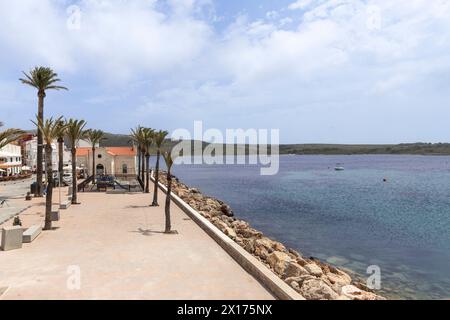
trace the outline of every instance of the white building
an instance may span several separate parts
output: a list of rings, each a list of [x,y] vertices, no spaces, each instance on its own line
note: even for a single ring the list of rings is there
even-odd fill
[[[0,150],[0,176],[6,176],[21,174],[22,162],[21,147],[17,145],[12,144],[8,144]]]
[[[88,141],[86,140],[80,139],[77,144],[77,148],[92,148],[92,144]],[[95,147],[97,148],[100,147],[98,142]]]
[[[26,142],[25,146],[26,164],[29,167],[34,171],[37,169],[37,137],[35,137],[31,140]],[[55,140],[52,144],[52,166],[55,171],[58,169],[59,156],[58,155],[58,142]],[[70,151],[64,144],[63,159],[64,166],[70,165],[71,161],[71,155]],[[43,167],[45,171],[45,149],[43,155]]]

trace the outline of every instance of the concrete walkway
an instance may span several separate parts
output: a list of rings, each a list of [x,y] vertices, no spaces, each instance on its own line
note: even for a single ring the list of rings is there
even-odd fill
[[[61,211],[62,221],[54,223],[56,230],[42,233],[32,244],[26,244],[19,250],[0,253],[0,299],[214,299],[273,299],[270,293],[245,271],[176,206],[172,207],[172,225],[180,233],[176,235],[166,235],[161,233],[164,228],[164,207],[152,208],[147,205],[151,202],[150,196],[142,194],[108,195],[101,193],[80,193],[79,198],[82,204]],[[43,223],[43,199],[35,199],[33,207],[24,212],[21,216],[24,226]],[[81,288],[76,290],[76,270],[80,270]],[[165,196],[160,193],[160,204],[164,203]]]

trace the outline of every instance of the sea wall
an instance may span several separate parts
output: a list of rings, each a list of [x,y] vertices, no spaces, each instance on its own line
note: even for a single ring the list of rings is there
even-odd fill
[[[251,227],[248,222],[236,218],[230,206],[218,199],[204,195],[197,188],[191,188],[174,177],[172,188],[173,192],[247,252],[269,268],[275,274],[298,293],[306,299],[311,300],[384,300],[384,298],[372,292],[360,281],[352,277],[347,273],[331,265],[314,258],[307,258],[297,251],[287,247],[281,243],[265,236],[259,231]],[[167,185],[166,173],[162,173],[159,180],[162,184]]]

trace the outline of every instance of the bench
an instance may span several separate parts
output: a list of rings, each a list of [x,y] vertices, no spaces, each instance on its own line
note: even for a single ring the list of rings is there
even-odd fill
[[[67,201],[61,203],[60,208],[61,209],[65,210],[69,208],[71,205],[71,200],[67,200]]]
[[[8,251],[22,248],[22,241],[23,231],[22,227],[18,226],[14,226],[16,227],[3,227],[1,247],[0,245],[0,247],[2,251]]]
[[[23,234],[23,243],[30,243],[36,239],[41,233],[42,231],[42,227],[37,225],[34,225],[26,230]]]

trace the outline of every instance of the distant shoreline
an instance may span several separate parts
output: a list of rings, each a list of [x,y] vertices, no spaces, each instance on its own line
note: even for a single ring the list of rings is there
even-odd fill
[[[279,144],[279,155],[411,155],[434,156],[450,156],[450,143],[432,143],[418,142],[416,143],[384,144],[324,144],[318,143],[296,144]],[[102,147],[107,147],[130,146],[130,136],[122,134],[105,133],[105,139],[101,144]],[[258,153],[258,147],[255,145],[234,144],[236,151],[246,155]],[[169,149],[178,143],[177,141],[171,141],[167,140],[165,146]],[[203,149],[210,144],[206,142],[202,142]],[[223,147],[224,151],[226,150],[226,145],[217,144],[218,147]],[[192,151],[193,151],[194,140],[191,139]],[[30,134],[35,131],[29,130]]]

